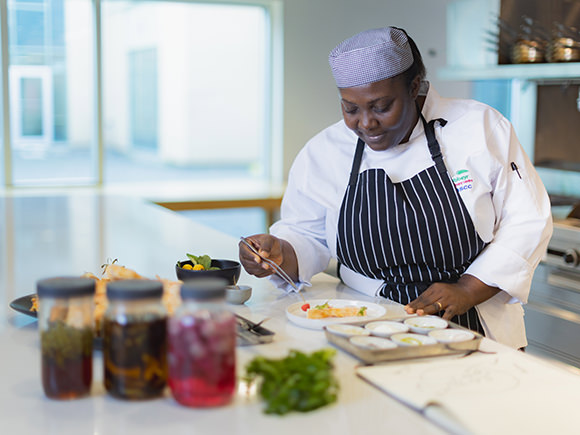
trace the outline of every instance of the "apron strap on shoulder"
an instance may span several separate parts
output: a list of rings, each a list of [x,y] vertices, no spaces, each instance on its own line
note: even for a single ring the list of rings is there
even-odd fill
[[[349,182],[349,186],[355,186],[359,172],[360,166],[365,145],[364,141],[359,138],[357,144],[350,175]]]
[[[427,139],[428,143],[428,147],[432,158],[435,163],[437,168],[440,173],[445,173],[446,169],[441,152],[440,146],[436,138],[434,128],[435,122],[438,122],[441,127],[445,126],[447,122],[445,119],[440,118],[432,119],[427,124],[421,114],[424,124],[425,132]]]

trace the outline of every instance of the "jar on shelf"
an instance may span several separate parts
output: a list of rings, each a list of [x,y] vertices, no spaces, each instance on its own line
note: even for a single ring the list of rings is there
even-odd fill
[[[46,396],[55,399],[74,399],[89,396],[92,382],[94,325],[94,303],[95,283],[93,279],[74,277],[55,277],[37,281],[38,311],[38,325],[40,333],[42,385]]]
[[[160,281],[137,279],[112,281],[107,284],[107,292],[108,306],[103,317],[103,342],[104,384],[108,393],[117,398],[133,400],[150,399],[162,396],[167,382],[167,313],[162,302],[163,287]]]
[[[183,282],[180,293],[183,302],[170,319],[168,328],[169,346],[168,356],[169,370],[168,382],[173,396],[178,403],[191,407],[208,407],[224,405],[232,400],[236,386],[236,318],[225,306],[225,290],[228,282],[221,279],[200,279]]]

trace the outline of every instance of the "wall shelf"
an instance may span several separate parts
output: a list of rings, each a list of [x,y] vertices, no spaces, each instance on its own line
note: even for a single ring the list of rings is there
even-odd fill
[[[573,62],[569,63],[518,64],[495,65],[474,67],[450,66],[443,68],[438,71],[438,78],[443,80],[456,81],[500,80],[502,79],[507,80],[517,79],[533,81],[556,81],[561,82],[576,81],[580,81],[580,62]]]
[[[571,8],[577,8],[579,0],[553,0],[549,2],[538,0],[451,0],[447,5],[447,66],[436,71],[438,79],[451,82],[455,81],[472,82],[472,98],[494,107],[509,119],[527,155],[534,161],[537,138],[536,124],[539,111],[538,104],[556,118],[557,123],[550,118],[548,130],[549,137],[544,143],[554,140],[554,135],[549,130],[554,128],[561,143],[563,139],[577,150],[580,145],[580,141],[575,131],[578,119],[569,119],[573,115],[578,117],[580,98],[572,99],[571,109],[573,113],[568,118],[559,117],[556,112],[563,107],[550,104],[557,90],[564,95],[571,92],[572,86],[580,86],[580,62],[524,64],[498,64],[499,54],[490,48],[488,36],[499,29],[494,21],[498,16],[515,28],[519,25],[523,14],[543,20],[543,26],[548,29],[554,21],[562,22],[570,17]],[[580,197],[580,171],[542,167],[536,168],[549,193],[567,196]],[[552,98],[546,103],[537,101],[539,92]],[[549,89],[545,85],[559,85],[560,89]],[[545,126],[545,115],[541,124]],[[576,162],[578,159],[567,159]]]

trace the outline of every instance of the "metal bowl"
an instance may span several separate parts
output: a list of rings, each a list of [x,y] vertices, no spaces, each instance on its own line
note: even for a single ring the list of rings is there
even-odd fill
[[[548,48],[547,57],[549,62],[571,62],[580,61],[580,42],[570,38],[561,37],[563,38],[557,38],[551,41]]]
[[[226,287],[226,301],[231,304],[242,304],[246,302],[251,296],[252,292],[252,287],[245,285],[240,285],[238,286],[233,285]]]
[[[512,62],[516,64],[529,63],[541,63],[545,61],[545,44],[538,41],[520,39],[512,46],[511,57]]]

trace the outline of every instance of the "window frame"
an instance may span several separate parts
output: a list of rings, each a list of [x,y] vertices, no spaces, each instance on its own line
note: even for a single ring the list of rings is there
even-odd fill
[[[141,0],[161,2],[168,1],[185,3],[260,6],[267,11],[268,32],[267,51],[269,58],[267,76],[270,80],[266,85],[265,113],[268,114],[264,131],[266,147],[264,156],[265,168],[264,181],[272,185],[281,185],[283,178],[282,144],[283,136],[283,10],[282,0]],[[12,162],[12,132],[13,122],[11,118],[9,65],[10,61],[8,40],[11,30],[8,26],[8,4],[10,0],[0,0],[0,60],[2,131],[2,183],[4,188],[24,188],[14,184]],[[105,149],[103,125],[102,29],[101,22],[101,0],[91,0],[93,26],[92,30],[94,41],[93,53],[95,66],[93,71],[94,89],[94,110],[95,116],[93,138],[93,159],[94,183],[81,185],[91,187],[102,187],[104,183],[104,161]],[[50,185],[54,187],[78,187],[78,184],[68,184],[61,186]],[[32,187],[28,183],[25,187]],[[111,2],[116,0],[106,0]]]

